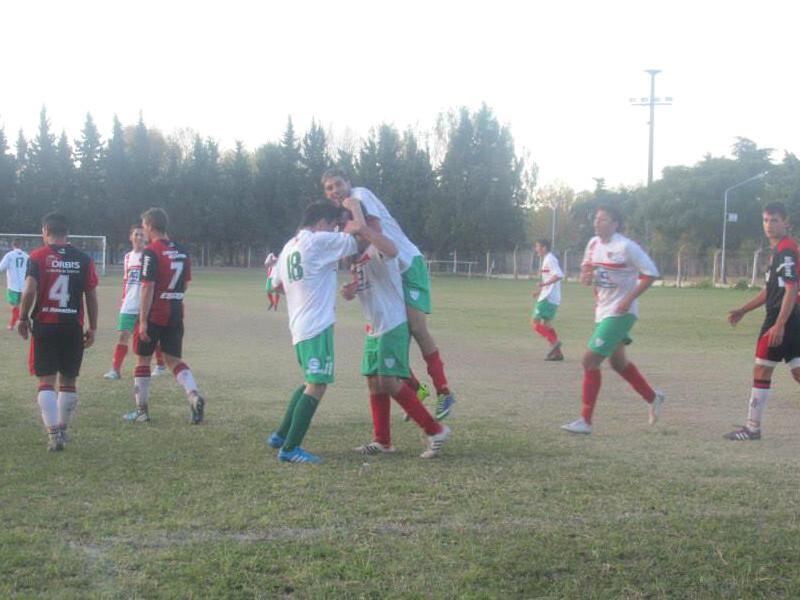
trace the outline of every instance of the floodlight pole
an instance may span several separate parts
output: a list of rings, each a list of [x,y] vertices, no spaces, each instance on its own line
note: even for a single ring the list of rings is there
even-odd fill
[[[635,98],[630,99],[631,105],[638,106],[649,106],[649,141],[648,164],[648,174],[647,183],[648,187],[652,185],[653,180],[654,148],[654,128],[655,106],[664,105],[671,105],[672,97],[667,97],[665,102],[661,102],[659,98],[655,97],[655,76],[662,70],[653,69],[645,70],[646,73],[650,74],[651,79],[650,86],[650,94],[649,99],[644,99],[640,102],[636,102]]]
[[[724,194],[724,203],[723,226],[722,239],[721,262],[721,280],[723,284],[727,283],[726,270],[726,236],[728,217],[728,195],[730,191],[753,181],[764,178],[767,174],[767,170],[762,172],[725,189]]]
[[[557,218],[558,200],[554,200],[553,207],[552,230],[550,244],[550,249],[552,252],[555,247],[555,242],[556,228]]]

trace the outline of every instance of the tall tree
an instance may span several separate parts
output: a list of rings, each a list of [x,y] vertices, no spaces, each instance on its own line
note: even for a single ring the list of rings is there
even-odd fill
[[[322,126],[318,124],[312,119],[310,128],[303,138],[301,146],[301,159],[303,167],[303,197],[311,199],[320,197],[321,177],[331,164],[328,154],[328,142],[326,134]]]
[[[3,226],[6,230],[16,227],[16,208],[15,204],[16,170],[15,159],[13,155],[9,153],[9,148],[4,128],[0,126],[0,215],[2,215],[5,225]]]
[[[90,113],[87,113],[85,122],[81,134],[81,138],[75,141],[75,155],[78,161],[77,178],[77,196],[81,214],[80,219],[84,226],[86,231],[94,235],[103,235],[107,233],[104,229],[107,216],[105,212],[106,205],[105,178],[103,167],[103,141]]]

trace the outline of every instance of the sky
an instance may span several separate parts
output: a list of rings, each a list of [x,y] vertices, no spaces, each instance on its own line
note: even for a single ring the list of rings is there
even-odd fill
[[[752,2],[704,0],[666,2],[497,0],[492,2],[448,1],[243,1],[28,1],[3,3],[0,33],[4,49],[0,82],[0,124],[13,144],[21,127],[29,139],[36,134],[41,106],[46,105],[54,133],[77,139],[88,111],[107,139],[115,113],[125,125],[137,123],[141,111],[146,124],[168,134],[187,127],[229,149],[240,139],[251,150],[280,137],[290,116],[301,135],[315,119],[336,139],[359,138],[381,123],[430,132],[438,114],[463,106],[476,110],[485,102],[511,130],[518,152],[538,164],[540,185],[563,183],[577,190],[594,189],[594,178],[604,177],[608,187],[637,185],[646,182],[649,110],[630,105],[629,99],[649,97],[650,76],[644,70],[657,68],[656,97],[673,96],[673,105],[655,108],[655,178],[666,165],[693,165],[706,155],[725,156],[738,135],[775,150],[775,160],[787,151],[799,154],[797,40],[798,2],[771,0]]]

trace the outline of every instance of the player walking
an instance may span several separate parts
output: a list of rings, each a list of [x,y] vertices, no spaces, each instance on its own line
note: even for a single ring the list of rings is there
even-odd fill
[[[105,378],[117,380],[121,377],[120,373],[122,364],[128,351],[128,344],[132,335],[137,328],[140,304],[142,253],[145,244],[144,231],[141,223],[137,222],[130,227],[128,236],[133,249],[124,255],[124,275],[123,294],[121,302],[117,328],[119,335],[112,359],[112,369],[104,375]],[[152,372],[152,377],[157,377],[167,372],[162,351],[158,346],[156,350],[157,368]]]
[[[281,426],[269,436],[268,445],[279,449],[278,458],[282,462],[305,463],[317,463],[323,460],[305,451],[301,445],[316,410],[329,384],[334,383],[334,333],[337,266],[339,260],[357,253],[357,240],[348,233],[337,233],[333,231],[339,221],[340,209],[330,202],[316,202],[307,206],[303,213],[299,231],[284,247],[274,264],[271,290],[277,292],[281,287],[287,298],[286,302],[293,345],[304,376],[304,383],[297,388],[290,399]]]
[[[534,309],[532,319],[533,329],[550,343],[551,347],[545,359],[549,361],[560,361],[564,359],[561,349],[562,343],[558,338],[556,331],[551,325],[561,301],[561,281],[564,276],[557,258],[550,250],[550,240],[540,239],[535,243],[535,250],[541,261],[541,271],[540,280],[534,297],[538,297]]]
[[[0,262],[0,271],[6,271],[6,280],[7,284],[6,295],[6,300],[10,306],[11,314],[11,319],[6,329],[13,330],[20,316],[20,311],[19,307],[22,293],[24,289],[29,255],[20,249],[16,240],[11,240],[11,249],[5,254]]]
[[[199,424],[203,421],[205,402],[200,394],[194,377],[188,365],[182,361],[182,344],[184,332],[184,299],[191,276],[191,266],[188,254],[181,246],[170,240],[167,234],[169,220],[166,212],[159,208],[150,208],[142,214],[143,232],[150,242],[143,250],[139,316],[139,329],[135,336],[134,347],[137,355],[134,377],[136,410],[122,417],[129,422],[149,422],[149,396],[151,379],[150,366],[157,345],[161,345],[166,363],[186,393],[191,413],[190,424]]]
[[[360,187],[352,187],[346,172],[340,168],[331,168],[323,174],[322,181],[326,197],[341,206],[344,200],[350,197],[360,201],[369,215],[380,219],[382,232],[394,241],[398,249],[398,264],[402,277],[404,298],[410,332],[417,342],[427,366],[427,370],[434,384],[437,396],[436,418],[440,420],[445,418],[451,413],[455,400],[449,387],[440,353],[433,338],[427,328],[427,316],[431,311],[431,301],[429,275],[424,257],[417,247],[412,243],[383,204],[370,190]],[[419,394],[424,400],[425,394],[424,388]]]
[[[650,404],[649,421],[651,425],[659,419],[665,395],[651,387],[632,362],[626,358],[624,346],[632,342],[629,334],[637,318],[637,298],[649,288],[660,274],[649,256],[634,242],[617,232],[623,220],[620,213],[615,207],[599,207],[594,218],[595,236],[589,241],[582,264],[581,282],[587,285],[594,284],[596,300],[595,320],[596,326],[583,359],[584,371],[581,418],[561,427],[570,433],[591,434],[592,416],[601,384],[601,364],[609,357],[612,368],[619,374]]]
[[[51,212],[42,219],[42,233],[45,246],[37,249],[31,254],[21,304],[18,331],[23,340],[31,333],[30,371],[38,378],[37,400],[48,436],[48,451],[60,451],[64,449],[68,438],[68,431],[78,399],[76,381],[80,371],[84,350],[94,343],[98,319],[96,288],[98,281],[93,263],[89,256],[69,244],[67,240],[68,227],[66,218],[61,213]],[[90,328],[84,332],[84,295]],[[33,305],[33,329],[28,315]],[[58,395],[54,389],[58,382]]]
[[[800,258],[796,241],[787,237],[788,222],[785,204],[775,202],[765,205],[763,212],[763,228],[771,246],[771,252],[765,286],[759,294],[740,308],[729,311],[728,320],[735,327],[745,314],[763,305],[766,309],[766,316],[760,331],[753,374],[753,385],[748,405],[747,425],[724,434],[725,439],[737,441],[761,440],[761,419],[771,394],[771,379],[775,366],[782,360],[787,362],[795,380],[800,383],[800,309],[798,305],[798,283],[797,268]]]

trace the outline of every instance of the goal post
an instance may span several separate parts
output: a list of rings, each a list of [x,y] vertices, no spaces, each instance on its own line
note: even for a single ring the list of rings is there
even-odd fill
[[[105,236],[78,235],[68,234],[69,243],[89,255],[97,267],[100,274],[105,276],[106,272],[107,241]],[[13,240],[17,241],[21,249],[28,253],[44,244],[41,234],[26,234],[0,233],[0,257],[9,251]]]

